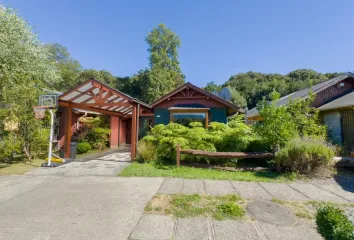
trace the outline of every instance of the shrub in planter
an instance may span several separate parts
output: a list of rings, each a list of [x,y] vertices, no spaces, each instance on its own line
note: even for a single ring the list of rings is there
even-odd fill
[[[354,239],[354,226],[340,208],[327,204],[320,207],[317,212],[316,217],[317,228],[319,233],[327,240],[350,240]]]
[[[334,147],[325,141],[324,140],[311,137],[307,138],[297,138],[289,141],[276,155],[276,161],[280,163],[286,170],[288,170],[304,174],[308,174],[311,173],[320,167],[325,167],[327,168],[331,166],[335,151]]]
[[[145,162],[152,162],[156,161],[157,157],[156,149],[154,145],[150,142],[145,141],[141,140],[142,141],[139,141],[137,149],[137,160],[139,160]]]
[[[77,149],[78,153],[85,153],[91,150],[91,145],[87,142],[80,142],[79,144],[78,142]]]

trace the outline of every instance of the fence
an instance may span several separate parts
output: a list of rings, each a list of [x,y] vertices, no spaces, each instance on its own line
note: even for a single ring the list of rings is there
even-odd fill
[[[180,145],[181,144],[177,144],[177,150],[176,163],[178,168],[180,166],[181,154],[185,154],[201,156],[209,157],[230,158],[269,158],[274,157],[274,153],[258,152],[212,152],[200,150],[181,150]],[[280,172],[280,166],[281,165],[277,164],[277,172]]]

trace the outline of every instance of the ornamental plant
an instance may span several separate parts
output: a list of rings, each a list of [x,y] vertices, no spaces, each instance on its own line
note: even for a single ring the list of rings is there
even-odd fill
[[[202,123],[198,122],[192,122],[188,127],[175,123],[171,123],[165,126],[164,124],[156,125],[141,141],[146,142],[154,146],[156,150],[156,160],[162,162],[174,162],[176,157],[176,147],[179,143],[182,149],[192,149],[210,151],[243,151],[248,147],[249,142],[253,140],[254,136],[251,128],[242,122],[242,117],[235,117],[227,124],[212,122],[207,129],[203,127]],[[223,159],[210,158],[197,156],[184,156],[183,154],[182,158],[190,160],[210,163],[212,161],[223,161]]]

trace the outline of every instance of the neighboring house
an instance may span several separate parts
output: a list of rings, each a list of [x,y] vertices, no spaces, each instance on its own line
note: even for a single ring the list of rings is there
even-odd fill
[[[320,111],[320,119],[327,127],[328,131],[328,135],[335,144],[342,145],[349,151],[354,153],[354,77],[354,73],[347,73],[345,74],[307,88],[290,94],[279,99],[276,105],[280,106],[288,104],[290,100],[299,98],[304,99],[308,97],[310,90],[316,94],[316,98],[312,105]],[[260,121],[262,120],[256,107],[247,112],[246,117],[249,123]]]
[[[186,125],[191,122],[196,121],[202,122],[206,128],[210,122],[214,121],[222,123],[227,123],[227,117],[237,113],[244,113],[244,109],[237,106],[230,102],[223,99],[188,82],[157,100],[151,104],[151,110],[153,113],[153,125],[162,124],[167,124],[174,122]]]

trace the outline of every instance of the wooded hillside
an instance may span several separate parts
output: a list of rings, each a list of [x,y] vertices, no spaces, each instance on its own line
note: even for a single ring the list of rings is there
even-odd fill
[[[340,75],[343,73],[320,73],[310,69],[299,69],[290,72],[285,75],[273,73],[269,74],[249,71],[251,72],[237,74],[232,76],[222,85],[217,85],[213,82],[208,83],[208,85],[204,88],[209,91],[216,90],[226,86],[233,90],[231,92],[233,96],[234,89],[237,90],[238,94],[245,98],[249,109],[255,107],[260,100],[265,96],[269,101],[269,94],[275,89],[282,97],[296,91],[300,90],[335,77]]]

